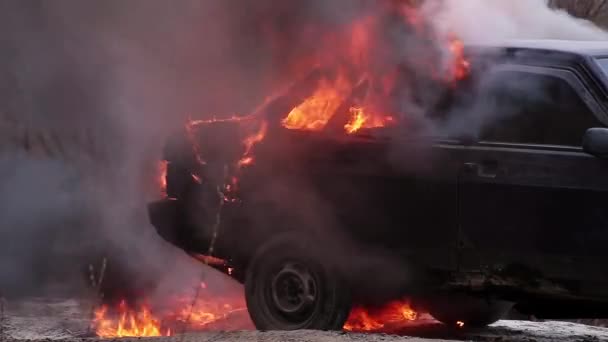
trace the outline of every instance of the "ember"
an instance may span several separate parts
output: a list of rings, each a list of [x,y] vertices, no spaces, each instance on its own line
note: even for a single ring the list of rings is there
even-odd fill
[[[181,327],[185,324],[190,330],[207,330],[215,324],[225,321],[233,315],[242,312],[246,312],[246,307],[244,299],[240,296],[219,296],[215,295],[211,296],[208,292],[207,296],[203,295],[194,302],[192,297],[188,296],[182,296],[173,300],[173,307],[178,308],[168,312],[163,319],[168,322],[180,323]],[[222,329],[228,328],[233,329],[241,329],[251,327],[239,321],[235,326],[233,321],[231,325],[223,325]],[[208,285],[204,282],[200,282],[200,291],[208,290]]]
[[[235,313],[247,311],[244,305],[234,307],[232,304],[222,303],[219,301],[205,301],[196,305],[191,311],[189,307],[184,306],[173,318],[176,321],[187,324],[191,329],[198,330],[203,330],[213,324],[226,319]],[[240,329],[241,327],[236,326],[231,328]],[[187,304],[186,300],[183,304]]]

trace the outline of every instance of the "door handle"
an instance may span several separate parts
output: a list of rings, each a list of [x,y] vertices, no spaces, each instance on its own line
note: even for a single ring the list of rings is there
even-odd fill
[[[477,177],[489,179],[493,179],[497,177],[498,171],[498,164],[495,162],[484,162],[480,163],[468,162],[464,164],[465,169],[469,172],[474,173]]]

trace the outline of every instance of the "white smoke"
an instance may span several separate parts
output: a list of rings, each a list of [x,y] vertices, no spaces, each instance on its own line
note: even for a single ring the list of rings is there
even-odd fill
[[[549,8],[547,0],[446,0],[439,2],[431,2],[426,6],[436,27],[442,32],[454,32],[466,42],[487,43],[494,43],[507,40],[524,39],[581,40],[608,40],[608,33],[591,22],[587,20],[575,18],[564,11]]]

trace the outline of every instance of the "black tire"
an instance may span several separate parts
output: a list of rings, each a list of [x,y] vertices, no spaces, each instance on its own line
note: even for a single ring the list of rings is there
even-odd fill
[[[451,327],[478,328],[487,326],[496,322],[503,318],[514,305],[514,303],[505,301],[467,296],[463,295],[456,295],[452,296],[445,296],[434,299],[425,305],[431,316],[442,323]]]
[[[298,330],[302,329],[325,330],[341,330],[348,316],[351,305],[350,291],[337,272],[332,271],[332,267],[319,262],[320,258],[315,258],[313,245],[305,238],[296,234],[285,234],[270,241],[260,247],[247,268],[245,284],[245,291],[247,306],[252,320],[258,330]]]

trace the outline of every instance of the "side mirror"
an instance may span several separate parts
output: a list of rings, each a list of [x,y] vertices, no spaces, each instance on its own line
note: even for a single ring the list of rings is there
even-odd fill
[[[599,158],[604,159],[608,159],[608,128],[592,128],[587,130],[584,136],[583,141],[583,148],[584,152]]]

